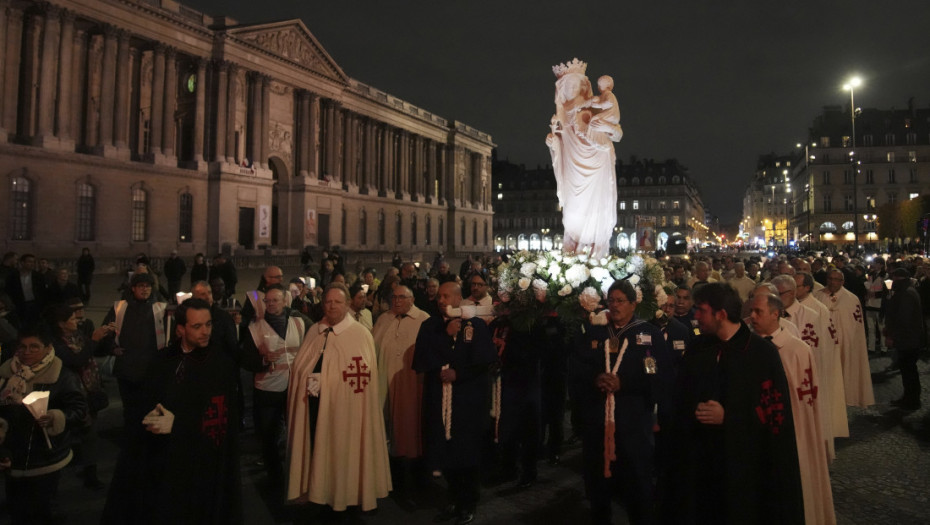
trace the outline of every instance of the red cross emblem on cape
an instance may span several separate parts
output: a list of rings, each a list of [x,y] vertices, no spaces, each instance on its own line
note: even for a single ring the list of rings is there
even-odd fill
[[[806,323],[803,330],[801,335],[801,339],[809,344],[814,347],[819,347],[819,339],[812,323]]]
[[[352,358],[352,362],[346,367],[349,369],[342,372],[344,382],[348,383],[350,387],[354,388],[354,393],[359,393],[363,392],[365,387],[368,386],[371,375],[366,364],[362,362],[362,356],[357,356]]]
[[[202,434],[212,441],[215,445],[219,446],[224,441],[228,426],[228,408],[225,395],[218,395],[211,398],[202,416],[201,429]]]
[[[797,387],[798,396],[800,401],[805,402],[805,396],[809,396],[806,402],[808,405],[813,406],[814,401],[817,397],[818,387],[813,384],[812,372],[812,368],[807,368],[805,371],[806,378],[802,382],[801,386]]]
[[[783,395],[774,385],[773,380],[767,380],[762,382],[762,392],[760,396],[760,402],[756,409],[757,415],[761,423],[769,427],[770,431],[776,435],[780,432],[781,426],[785,422]]]
[[[862,314],[861,305],[857,305],[856,308],[855,312],[853,314],[854,319],[860,324],[864,323],[863,322],[863,319]]]
[[[834,344],[839,344],[839,341],[837,337],[837,331],[834,324],[833,323],[832,318],[831,321],[830,325],[828,329],[832,338],[834,342]]]

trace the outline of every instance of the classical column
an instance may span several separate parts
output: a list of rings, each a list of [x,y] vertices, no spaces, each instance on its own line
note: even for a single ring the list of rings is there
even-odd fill
[[[325,163],[324,174],[329,176],[332,179],[334,175],[336,153],[335,148],[336,144],[335,139],[335,110],[333,100],[327,100],[325,106],[325,126]]]
[[[393,133],[391,127],[386,123],[381,125],[379,132],[381,140],[380,139],[379,163],[377,171],[379,174],[379,188],[378,195],[382,197],[386,196],[391,187],[390,175],[392,170],[390,170],[392,141]]]
[[[343,188],[347,190],[349,184],[357,184],[355,177],[354,161],[355,157],[354,148],[355,139],[354,130],[354,115],[346,109],[344,117],[343,130],[343,165],[342,172]]]
[[[142,102],[141,92],[142,80],[142,64],[143,50],[138,47],[130,47],[129,52],[131,58],[132,66],[129,72],[130,78],[130,94],[129,119],[127,137],[129,151],[131,156],[139,157],[144,147],[141,143],[140,137],[141,131],[141,123],[142,116],[141,112]]]
[[[310,124],[310,95],[308,91],[302,89],[296,91],[297,117],[297,125],[298,125],[295,142],[297,150],[296,160],[298,169],[297,174],[304,177],[308,176],[309,172],[308,168],[309,160],[309,148],[307,147]]]
[[[261,113],[262,107],[262,74],[255,72],[249,74],[252,96],[249,111],[251,118],[250,150],[248,154],[253,164],[256,168],[260,166],[259,156],[261,155],[262,117]]]
[[[164,101],[162,127],[163,132],[162,145],[163,150],[166,157],[175,157],[176,123],[174,117],[177,105],[177,66],[176,57],[177,51],[173,48],[168,48],[165,54],[165,70]]]
[[[68,93],[71,108],[75,108],[69,113],[71,136],[76,144],[86,144],[83,123],[84,119],[83,104],[87,87],[86,77],[87,73],[87,37],[85,31],[75,27],[72,49],[73,64],[71,82],[72,90]]]
[[[113,139],[116,80],[117,54],[117,28],[106,24],[103,28],[103,64],[100,84],[101,88],[99,126],[97,146],[97,152],[106,156],[112,153]]]
[[[321,103],[320,96],[312,93],[311,92],[309,100],[309,126],[305,146],[308,152],[308,176],[317,179],[321,178],[320,163],[320,136]]]
[[[63,149],[72,149],[74,145],[71,132],[72,116],[72,91],[75,31],[75,12],[68,10],[62,10],[61,17],[61,29],[59,59],[59,70],[57,98],[58,102],[57,121],[57,134]]]
[[[341,184],[343,177],[342,169],[344,153],[343,128],[344,111],[339,102],[334,102],[333,107],[333,163],[333,168],[332,175],[334,181]]]
[[[227,116],[228,68],[228,62],[221,60],[214,61],[214,70],[216,71],[217,85],[216,113],[215,130],[214,134],[215,138],[215,150],[210,157],[212,161],[226,161]]]
[[[133,65],[130,46],[131,33],[124,30],[118,31],[116,84],[115,127],[114,144],[124,157],[128,158],[129,131],[130,119],[129,115],[131,107],[130,100],[130,94],[132,90],[131,73]]]
[[[420,194],[421,190],[422,164],[422,149],[423,145],[422,138],[418,135],[413,136],[413,154],[412,171],[409,178],[409,191],[411,196],[411,200],[416,201],[421,200]]]
[[[164,105],[165,65],[165,46],[157,42],[153,48],[153,69],[151,83],[151,96],[149,134],[149,152],[156,155],[163,154],[162,142],[163,138],[162,129],[163,129]]]
[[[227,106],[226,117],[226,150],[218,150],[218,154],[222,157],[217,160],[224,160],[229,164],[236,164],[237,160],[237,150],[239,146],[236,135],[236,124],[238,112],[240,96],[244,87],[244,81],[239,71],[239,67],[231,63],[228,66]]]
[[[370,193],[371,181],[371,170],[373,165],[371,161],[372,151],[372,132],[370,124],[371,120],[366,117],[362,117],[360,122],[362,143],[361,149],[362,159],[362,168],[360,176],[360,193],[366,194]]]
[[[432,140],[428,140],[427,145],[427,176],[425,182],[426,187],[424,191],[425,202],[432,203],[436,201],[435,188],[437,157],[436,143]]]
[[[265,169],[269,169],[269,160],[270,150],[269,141],[271,129],[270,128],[270,93],[271,77],[263,74],[261,78],[262,100],[261,112],[262,118],[260,143],[261,149],[261,167]]]
[[[7,139],[6,133],[15,133],[16,129],[18,101],[19,75],[21,59],[21,48],[23,24],[23,11],[12,6],[6,9],[7,17],[7,25],[5,29],[6,39],[4,43],[5,49],[3,98],[0,102],[2,106],[2,120],[0,120],[0,128],[6,131],[1,138],[4,143]]]
[[[205,168],[204,164],[204,145],[206,138],[205,130],[206,100],[205,94],[207,85],[206,78],[206,68],[207,60],[201,57],[195,57],[194,61],[197,71],[195,85],[195,117],[193,137],[193,161],[201,168]]]
[[[39,78],[38,113],[36,133],[33,141],[36,146],[51,145],[58,141],[54,134],[54,116],[56,88],[58,72],[58,59],[60,31],[60,8],[52,4],[44,4],[42,8],[44,17],[44,24],[41,57],[39,63]]]

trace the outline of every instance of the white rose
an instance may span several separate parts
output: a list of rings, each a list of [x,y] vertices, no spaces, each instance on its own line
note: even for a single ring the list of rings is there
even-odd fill
[[[521,290],[527,290],[531,284],[531,280],[529,278],[523,277],[525,278],[520,278],[518,281],[518,285]]]
[[[536,263],[531,262],[527,262],[522,265],[520,269],[520,273],[524,276],[528,277],[532,277],[537,267]]]
[[[636,286],[640,281],[640,279],[639,275],[634,274],[629,277],[629,281],[632,285]]]
[[[559,276],[561,273],[561,268],[557,263],[553,263],[549,266],[548,271],[550,277],[555,276]]]
[[[558,291],[558,295],[562,297],[568,296],[568,295],[572,293],[573,290],[571,286],[566,284]]]
[[[636,296],[636,301],[637,303],[641,303],[643,299],[643,295],[642,291],[640,287],[636,286],[635,288]]]

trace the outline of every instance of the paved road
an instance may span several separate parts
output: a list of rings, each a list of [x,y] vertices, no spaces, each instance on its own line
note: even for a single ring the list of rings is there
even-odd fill
[[[870,358],[877,405],[869,409],[848,409],[851,437],[837,442],[837,458],[831,468],[837,518],[840,524],[930,523],[927,510],[930,506],[930,408],[908,413],[891,407],[888,402],[901,396],[900,374],[891,369],[892,359],[888,354]],[[518,490],[511,484],[483,487],[477,524],[586,523],[588,515],[580,474],[580,445],[567,445],[559,467],[540,462],[539,481],[530,489]],[[266,485],[264,471],[257,463],[259,458],[257,439],[251,430],[247,430],[242,439],[241,463],[246,524],[253,525],[296,523],[293,509],[284,507]],[[372,525],[401,523],[412,525],[431,523],[442,498],[441,482],[423,490],[415,499],[418,506],[415,510],[400,505],[391,498],[381,500],[378,510],[370,514],[350,516],[351,520]],[[59,510],[68,516],[66,523],[76,525],[97,524],[107,491],[92,491],[81,486],[75,469],[69,467],[63,476],[59,496]],[[114,403],[100,415],[100,478],[107,482],[112,475],[122,424],[115,384],[111,379],[108,383]],[[930,407],[930,365],[924,358],[919,364],[924,391],[923,406]],[[110,293],[92,303],[91,316],[99,321]],[[241,283],[251,283],[257,281],[258,272],[243,272]],[[615,523],[627,523],[619,504],[615,509]],[[1,511],[0,523],[7,522],[6,512]],[[104,289],[109,283],[102,282],[97,285]]]

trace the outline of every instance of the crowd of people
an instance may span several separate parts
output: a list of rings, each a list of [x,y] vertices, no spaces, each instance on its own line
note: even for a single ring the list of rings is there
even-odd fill
[[[7,502],[14,523],[52,523],[56,489],[63,467],[76,462],[88,490],[104,489],[96,467],[96,416],[109,405],[99,364],[104,359],[118,386],[124,424],[121,449],[102,516],[102,523],[242,523],[239,447],[248,397],[268,485],[310,521],[340,516],[350,507],[369,512],[389,493],[405,508],[422,505],[421,490],[441,477],[447,494],[434,521],[464,525],[476,519],[482,481],[526,488],[536,483],[538,461],[558,465],[567,440],[578,439],[583,449],[582,475],[593,523],[611,523],[611,502],[619,493],[631,523],[835,523],[828,465],[836,456],[835,439],[850,436],[845,407],[874,405],[868,354],[894,350],[904,389],[897,408],[911,411],[921,407],[917,359],[927,344],[926,320],[930,312],[930,260],[885,255],[862,260],[842,256],[718,254],[664,260],[666,301],[647,319],[635,315],[641,296],[629,280],[615,281],[603,295],[602,312],[578,326],[566,326],[553,316],[542,317],[530,331],[512,325],[497,307],[496,275],[502,256],[468,256],[456,271],[440,252],[433,261],[406,261],[397,253],[383,275],[360,262],[348,272],[344,256],[335,248],[323,252],[319,265],[306,250],[299,275],[289,276],[278,266],[266,266],[255,289],[238,294],[235,264],[220,253],[209,266],[199,253],[189,267],[174,251],[156,270],[144,254],[137,256],[116,301],[97,329],[84,315],[94,271],[93,257],[86,249],[77,262],[77,279],[30,254],[6,254],[0,267],[0,345],[0,468],[6,475]],[[34,408],[31,393],[48,392],[47,409]],[[189,278],[190,299],[175,300]],[[570,411],[570,437],[565,439],[566,406]],[[251,371],[250,384],[242,384],[240,370]]]

